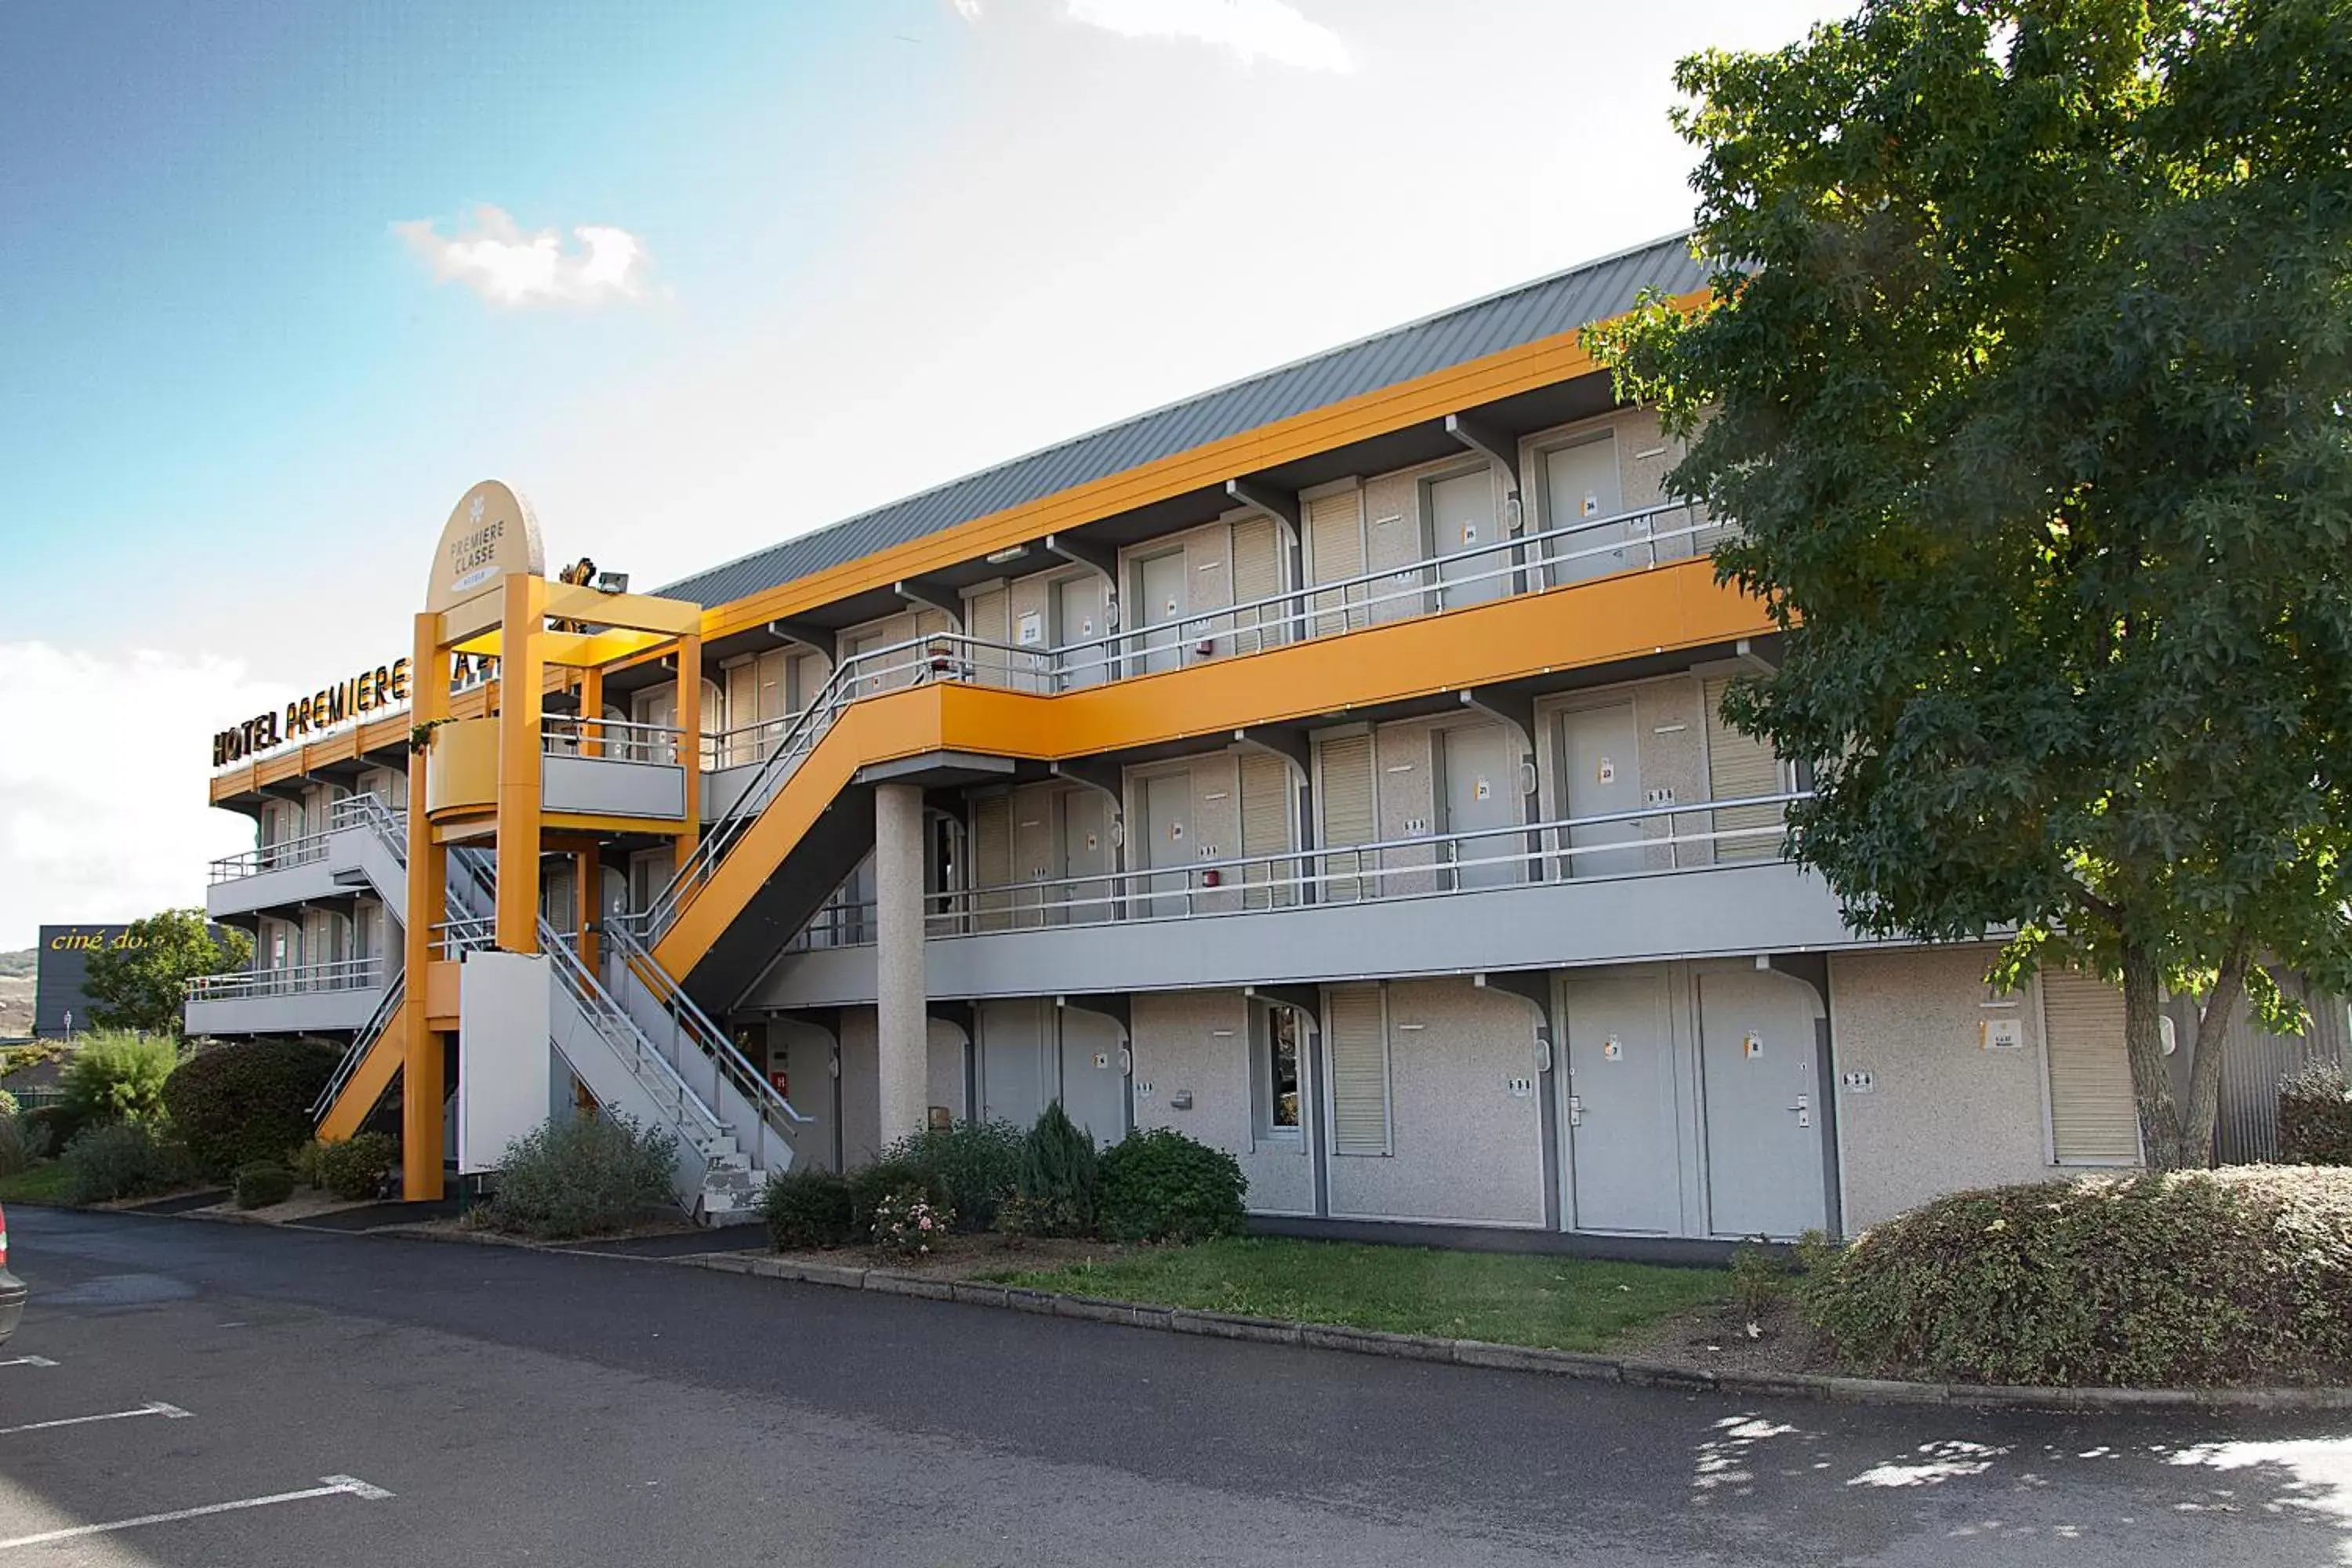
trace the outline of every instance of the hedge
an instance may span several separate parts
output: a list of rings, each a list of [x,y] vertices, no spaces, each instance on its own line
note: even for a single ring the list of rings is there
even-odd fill
[[[309,1141],[313,1131],[310,1110],[335,1070],[341,1054],[330,1045],[297,1039],[264,1039],[210,1047],[177,1065],[163,1086],[163,1100],[173,1125],[206,1173],[223,1177],[251,1163],[284,1163],[290,1151]]]
[[[2289,1164],[2352,1165],[2352,1085],[2340,1065],[2313,1064],[2285,1078],[2279,1087],[2278,1130],[2281,1161]]]
[[[2004,1384],[2172,1387],[2352,1381],[2352,1171],[2300,1166],[2250,1166],[2051,1182],[1954,1194],[1872,1229],[1809,1274],[1801,1288],[1807,1314],[1847,1368],[1866,1373]]]

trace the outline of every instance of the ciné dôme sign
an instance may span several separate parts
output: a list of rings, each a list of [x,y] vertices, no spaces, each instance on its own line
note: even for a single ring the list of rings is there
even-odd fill
[[[214,736],[213,766],[219,767],[269,750],[284,742],[331,728],[370,712],[400,705],[408,701],[411,661],[404,658],[358,674],[336,685],[288,702],[281,716],[278,711],[265,712]]]

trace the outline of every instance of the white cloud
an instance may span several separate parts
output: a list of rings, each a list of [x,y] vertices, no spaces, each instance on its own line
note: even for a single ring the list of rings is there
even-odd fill
[[[968,22],[977,23],[982,17],[982,6],[981,0],[952,0],[953,7],[957,14]]]
[[[130,920],[166,908],[202,905],[208,860],[252,846],[252,830],[237,817],[207,805],[211,735],[222,726],[268,709],[283,695],[253,682],[241,663],[148,651],[100,657],[37,642],[0,643],[0,951],[31,945],[37,924]]]
[[[1131,38],[1186,38],[1226,49],[1246,64],[1261,59],[1308,70],[1349,73],[1356,65],[1345,42],[1330,28],[1311,21],[1284,0],[1067,0],[1067,15],[1075,20]]]
[[[557,230],[550,227],[526,236],[507,211],[485,205],[475,210],[470,226],[444,237],[436,221],[420,219],[393,224],[392,228],[433,270],[436,280],[460,282],[496,305],[518,307],[542,304],[594,305],[641,300],[650,296],[651,258],[642,241],[627,230],[607,226],[579,226],[571,230],[579,245],[569,249]]]

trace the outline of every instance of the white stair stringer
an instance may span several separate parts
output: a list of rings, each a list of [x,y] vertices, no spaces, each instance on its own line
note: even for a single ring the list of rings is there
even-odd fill
[[[678,1141],[674,1184],[680,1205],[698,1223],[715,1226],[756,1221],[768,1171],[740,1145],[732,1127],[680,1076],[675,1067],[586,969],[567,940],[542,921],[540,931],[541,949],[551,958],[551,1044],[600,1104],[647,1126],[662,1127]]]

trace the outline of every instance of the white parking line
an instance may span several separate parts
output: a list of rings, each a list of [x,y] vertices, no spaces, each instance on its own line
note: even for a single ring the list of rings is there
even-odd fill
[[[52,1360],[37,1355],[26,1355],[0,1361],[0,1368],[17,1366],[27,1366],[38,1368],[56,1367],[58,1363]]]
[[[321,1477],[321,1486],[299,1490],[163,1512],[112,1521],[69,1527],[0,1541],[0,1552],[60,1541],[242,1510],[337,1496],[349,1496],[363,1500],[384,1500],[395,1494],[350,1476]]]
[[[154,1415],[169,1418],[189,1418],[193,1413],[168,1404],[153,1401],[133,1409],[32,1423],[0,1428],[0,1436]]]

